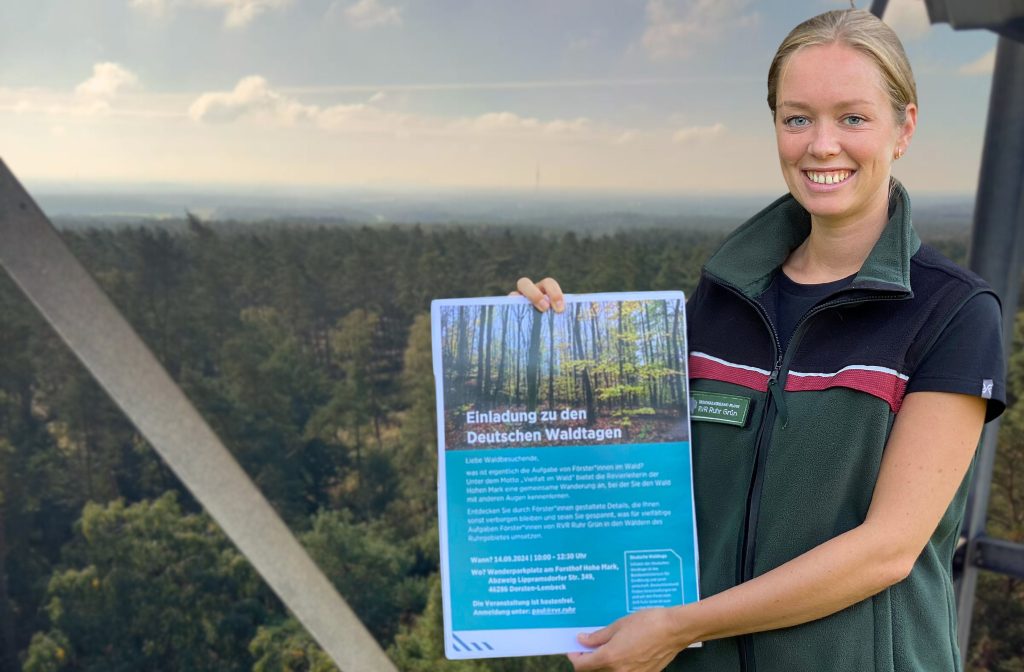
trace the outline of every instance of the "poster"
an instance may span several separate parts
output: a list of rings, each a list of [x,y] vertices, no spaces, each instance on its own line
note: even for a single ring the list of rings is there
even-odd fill
[[[635,610],[693,602],[698,599],[697,548],[692,489],[684,307],[681,291],[566,296],[566,311],[539,313],[522,297],[441,300],[432,302],[433,363],[437,387],[439,450],[439,521],[446,656],[451,659],[552,654],[586,650],[575,639],[580,632],[596,630]]]

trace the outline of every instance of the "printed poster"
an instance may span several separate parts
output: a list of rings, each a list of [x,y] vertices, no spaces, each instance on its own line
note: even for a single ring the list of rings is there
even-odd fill
[[[441,300],[432,302],[433,363],[437,389],[439,449],[439,522],[446,657],[453,659],[554,654],[586,650],[576,641],[577,633],[596,630],[633,611],[692,602],[698,600],[698,555],[693,500],[686,357],[684,297],[680,291],[566,296],[566,311],[539,313],[522,297]]]

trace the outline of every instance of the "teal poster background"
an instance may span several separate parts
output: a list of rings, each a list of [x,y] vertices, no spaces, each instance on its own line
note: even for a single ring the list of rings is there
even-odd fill
[[[681,493],[690,493],[690,456],[687,442],[671,443],[465,451],[450,451],[446,456],[449,559],[452,579],[452,623],[455,630],[603,626],[625,615],[631,606],[669,606],[697,599],[692,501]],[[657,550],[679,557],[679,563],[655,563],[654,571],[627,573],[626,554]]]

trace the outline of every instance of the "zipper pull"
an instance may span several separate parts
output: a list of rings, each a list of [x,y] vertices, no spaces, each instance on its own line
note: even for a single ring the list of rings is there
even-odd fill
[[[782,421],[782,427],[785,428],[788,423],[788,413],[784,398],[784,392],[779,384],[779,378],[782,362],[780,358],[770,375],[768,383],[769,392],[778,410],[779,417]]]

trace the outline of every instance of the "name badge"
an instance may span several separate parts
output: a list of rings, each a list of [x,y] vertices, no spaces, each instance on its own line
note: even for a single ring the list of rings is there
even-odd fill
[[[692,421],[703,421],[723,423],[742,427],[746,424],[751,400],[745,397],[715,393],[691,391],[690,408]]]

